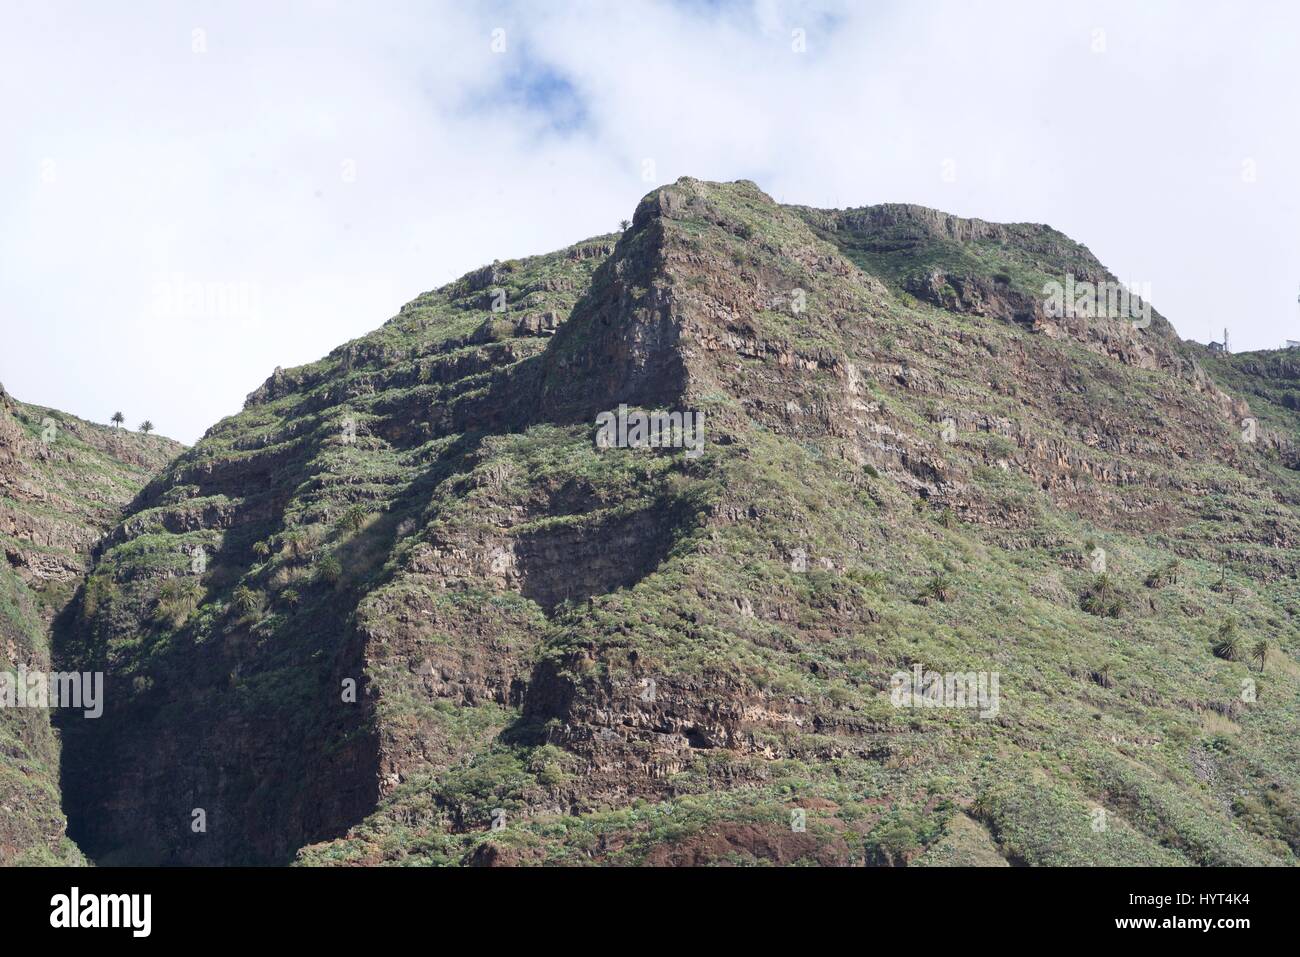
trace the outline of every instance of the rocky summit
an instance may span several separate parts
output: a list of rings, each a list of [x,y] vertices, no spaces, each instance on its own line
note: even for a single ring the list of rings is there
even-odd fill
[[[61,758],[49,729],[5,723],[0,773],[24,783],[0,812],[0,846],[21,840],[67,856],[56,787],[75,847],[95,864],[423,864],[1294,865],[1300,852],[1300,582],[1300,362],[1286,353],[1216,354],[1180,338],[1160,312],[1128,290],[1083,246],[1045,225],[997,225],[903,204],[830,211],[778,204],[753,184],[680,180],[646,195],[627,228],[542,256],[496,262],[415,299],[379,329],[304,367],[276,371],[235,414],[176,457],[82,427],[75,457],[54,467],[23,415],[6,414],[0,510],[8,559],[4,608],[36,657],[48,635],[57,668],[105,675],[103,716],[56,712]],[[46,630],[25,591],[36,578],[77,590]]]

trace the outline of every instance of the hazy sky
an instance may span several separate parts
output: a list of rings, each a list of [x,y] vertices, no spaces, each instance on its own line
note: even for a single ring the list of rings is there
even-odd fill
[[[0,380],[16,397],[103,422],[117,409],[187,443],[229,413],[274,369],[311,361],[390,318],[405,301],[491,260],[544,252],[614,228],[652,187],[684,175],[717,180],[752,179],[780,201],[830,207],[905,200],[995,221],[1046,222],[1086,244],[1123,280],[1150,284],[1153,302],[1185,336],[1207,342],[1228,325],[1235,349],[1275,347],[1300,335],[1300,110],[1300,5],[1290,2],[939,2],[518,2],[33,2],[0,1]]]

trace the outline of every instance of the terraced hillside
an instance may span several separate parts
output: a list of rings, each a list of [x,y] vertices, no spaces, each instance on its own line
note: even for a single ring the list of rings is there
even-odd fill
[[[4,561],[0,561],[0,672],[15,674],[20,666],[37,673],[50,671],[50,626],[70,601],[87,567],[91,550],[101,535],[121,519],[123,509],[150,477],[181,449],[180,445],[167,439],[97,426],[57,411],[17,402],[0,387],[0,540]],[[66,838],[59,789],[59,749],[48,709],[0,709],[0,864],[79,862],[82,856]]]
[[[108,712],[65,731],[64,778],[71,836],[99,863],[503,864],[526,863],[1294,864],[1300,849],[1296,560],[1300,543],[1294,421],[1255,396],[1249,367],[1220,370],[1165,322],[1051,315],[1042,306],[1045,283],[1114,281],[1088,250],[1045,226],[985,224],[907,205],[836,211],[779,206],[752,184],[681,180],[644,198],[628,230],[544,256],[493,264],[413,301],[386,325],[310,366],[277,373],[147,487],[106,542],[58,648],[60,659],[108,671]],[[619,406],[702,413],[705,451],[596,447],[595,416]],[[984,707],[900,707],[895,676],[916,669],[998,681]]]

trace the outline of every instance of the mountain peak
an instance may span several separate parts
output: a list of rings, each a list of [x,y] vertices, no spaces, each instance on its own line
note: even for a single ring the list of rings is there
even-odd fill
[[[1046,226],[993,224],[899,204],[830,211],[778,204],[753,183],[681,179],[643,197],[627,230],[538,256],[491,263],[416,298],[384,325],[310,365],[277,373],[144,490],[102,547],[59,655],[107,671],[109,711],[67,731],[64,787],[72,834],[96,861],[335,863],[711,862],[938,863],[970,853],[1013,863],[1293,863],[1300,771],[1278,759],[1294,720],[1300,639],[1288,609],[1300,548],[1290,371],[1208,360],[1182,342],[1147,301],[1127,297],[1087,249]],[[1236,631],[1271,642],[1257,676],[1224,641]],[[1267,779],[1272,804],[1243,809],[1232,796]],[[1087,825],[1100,801],[1116,823],[1104,834]],[[199,839],[188,825],[196,807],[215,825]],[[1246,679],[1271,689],[1247,703],[1236,692]]]

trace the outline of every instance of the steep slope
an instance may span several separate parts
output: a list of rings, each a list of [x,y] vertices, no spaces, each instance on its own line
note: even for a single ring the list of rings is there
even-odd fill
[[[115,531],[86,588],[95,601],[63,648],[67,660],[90,661],[109,672],[110,705],[103,719],[68,740],[67,800],[75,838],[102,861],[286,862],[304,842],[338,833],[371,809],[402,755],[417,748],[446,760],[493,736],[518,703],[520,659],[545,617],[529,599],[453,588],[423,594],[404,580],[418,546],[425,573],[468,583],[489,569],[488,529],[458,528],[444,501],[455,497],[490,428],[506,434],[532,412],[525,383],[537,358],[613,246],[608,237],[528,260],[494,264],[409,304],[386,326],[308,367],[277,373],[249,397],[244,413],[222,422],[143,493],[138,509]],[[389,602],[444,637],[417,660],[409,682],[434,682],[434,661],[449,668],[446,692],[460,708],[442,710],[436,694],[407,698],[401,683],[381,694],[373,679],[385,666]]]
[[[109,671],[110,713],[68,740],[65,761],[71,831],[94,859],[332,863],[731,862],[1294,863],[1298,849],[1296,518],[1289,423],[1256,421],[1241,396],[1225,392],[1166,322],[1051,315],[1042,302],[1046,282],[1113,280],[1087,250],[1044,226],[996,226],[902,205],[836,212],[779,206],[752,184],[682,181],[647,195],[627,232],[519,262],[495,264],[416,300],[384,327],[313,366],[277,374],[148,489],[112,538],[86,588],[96,599],[67,655]],[[597,448],[595,419],[618,406],[702,413],[705,450]],[[983,707],[898,707],[893,677],[914,667],[1000,682]],[[1271,644],[1252,671],[1247,654],[1261,637]],[[190,575],[196,545],[209,561]]]
[[[1290,469],[1300,466],[1294,439],[1300,432],[1300,350],[1291,349],[1274,351],[1232,354],[1212,353],[1203,347],[1192,345],[1200,361],[1215,379],[1247,399],[1268,444],[1275,449]]]
[[[121,519],[121,512],[149,477],[182,448],[170,440],[96,426],[60,412],[17,402],[0,387],[0,538],[4,559],[0,564],[0,673],[50,672],[50,627],[74,593],[97,539]],[[58,743],[47,708],[0,708],[0,864],[78,861],[81,856],[67,840],[58,787]]]

